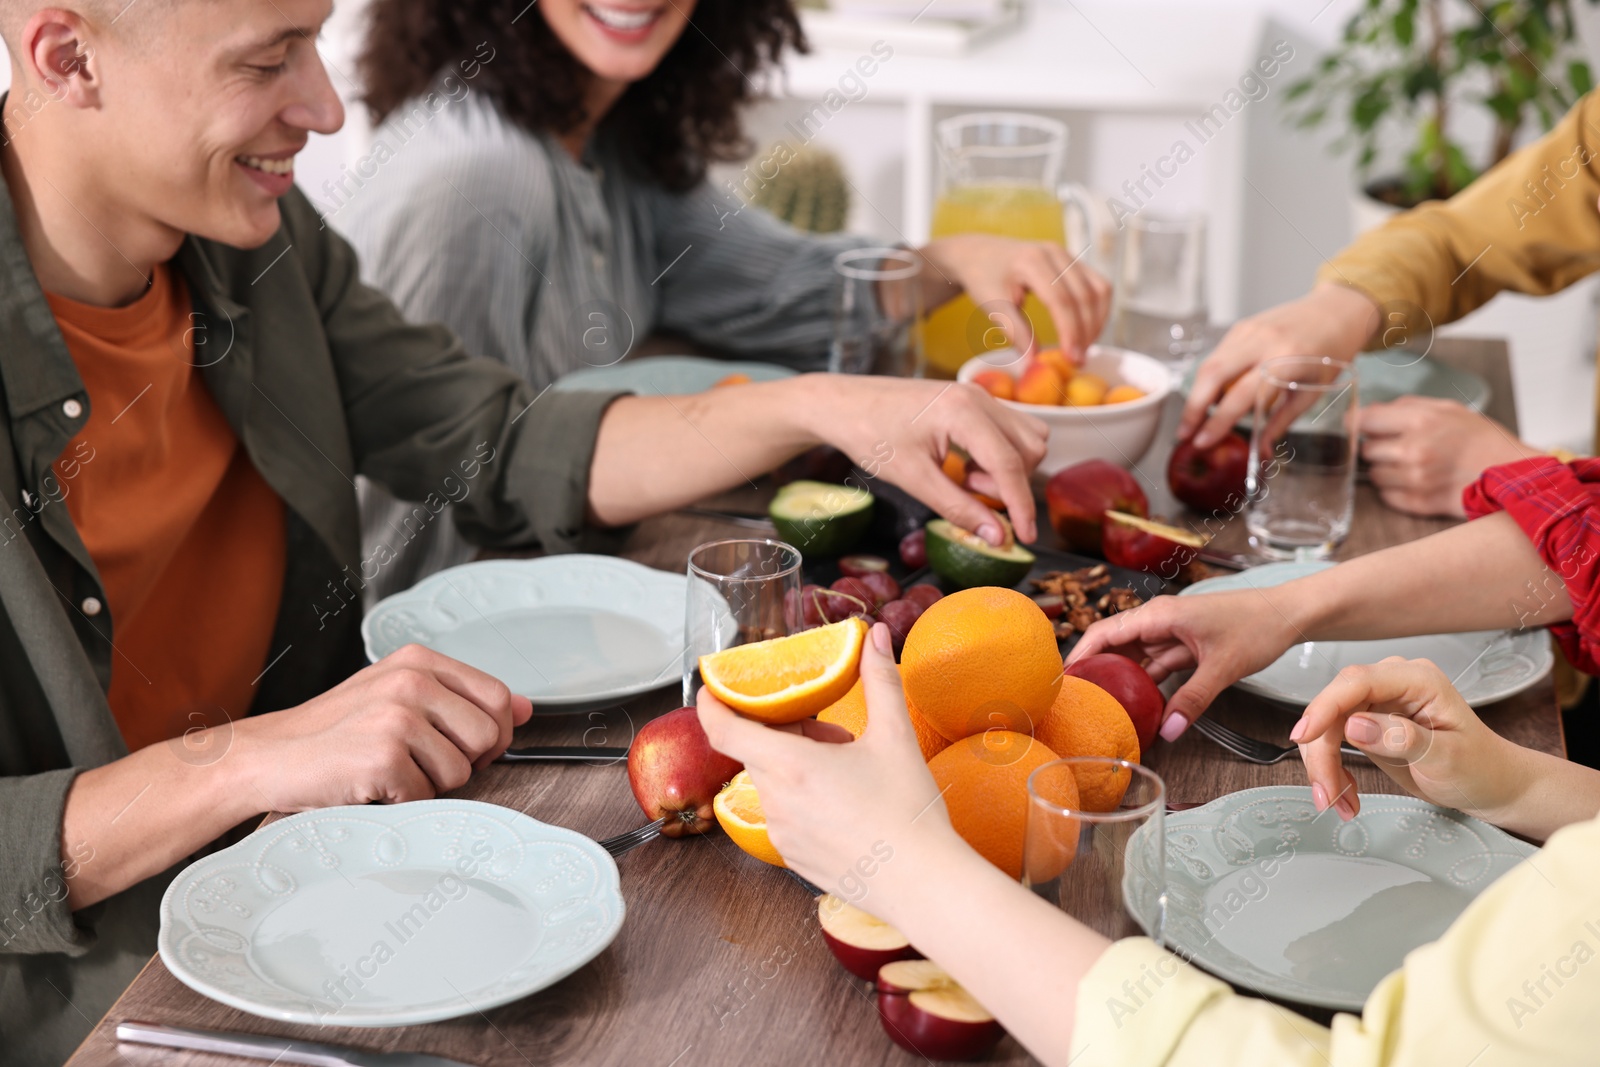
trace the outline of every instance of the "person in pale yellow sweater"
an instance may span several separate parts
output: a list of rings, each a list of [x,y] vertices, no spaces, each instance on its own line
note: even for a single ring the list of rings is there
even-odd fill
[[[1459,807],[1546,845],[1480,895],[1438,941],[1416,949],[1371,994],[1361,1015],[1340,1014],[1325,1028],[1267,1001],[1243,997],[1143,937],[1110,942],[982,860],[952,830],[908,718],[886,626],[877,625],[861,658],[870,722],[851,744],[838,728],[813,722],[775,730],[737,716],[702,689],[698,714],[715,748],[745,762],[760,794],[773,843],[795,871],[835,892],[860,856],[893,851],[855,899],[953,974],[1034,1056],[1053,1067],[1556,1067],[1600,1062],[1594,1024],[1600,1002],[1600,772],[1513,745],[1484,727],[1435,665],[1395,659],[1347,670],[1309,705],[1294,735],[1305,753],[1317,806],[1349,819],[1360,809],[1337,755],[1341,734],[1369,754],[1404,789],[1435,803]],[[1409,544],[1369,555],[1295,584],[1296,624],[1311,637],[1395,629],[1474,628],[1549,573],[1546,560],[1511,515],[1501,512]],[[1277,632],[1267,626],[1224,626],[1240,610],[1242,593],[1155,600],[1128,615],[1149,612],[1157,625],[1130,624],[1135,641],[1178,667],[1185,646],[1193,659],[1222,665],[1216,690],[1243,675]],[[1551,589],[1536,623],[1576,621],[1589,642],[1588,584]],[[1114,647],[1117,615],[1085,636]],[[1197,626],[1216,638],[1199,644],[1184,637]],[[1440,597],[1415,596],[1418,588],[1449,591]]]
[[[1204,446],[1220,438],[1252,407],[1259,363],[1276,356],[1314,354],[1349,360],[1363,349],[1402,348],[1478,308],[1502,290],[1540,296],[1558,292],[1600,268],[1600,94],[1585,94],[1550,133],[1507,158],[1449,200],[1428,202],[1363,235],[1323,265],[1309,294],[1239,322],[1200,366],[1178,432]],[[1362,412],[1363,455],[1386,504],[1417,514],[1461,516],[1461,492],[1483,469],[1541,453],[1500,424],[1454,400],[1406,396],[1394,402],[1370,406]]]

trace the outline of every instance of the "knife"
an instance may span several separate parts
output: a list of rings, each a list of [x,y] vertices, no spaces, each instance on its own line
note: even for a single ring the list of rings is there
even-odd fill
[[[496,762],[517,762],[540,761],[579,762],[594,760],[618,760],[627,758],[629,749],[624,747],[556,746],[531,746],[509,749],[500,756]]]
[[[277,1063],[309,1065],[313,1067],[469,1067],[458,1061],[428,1054],[408,1052],[377,1052],[336,1045],[251,1034],[195,1030],[127,1020],[116,1026],[117,1041],[170,1048],[196,1050]]]

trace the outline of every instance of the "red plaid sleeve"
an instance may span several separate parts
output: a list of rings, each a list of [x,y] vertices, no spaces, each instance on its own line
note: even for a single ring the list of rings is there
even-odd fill
[[[1463,506],[1471,519],[1497,511],[1506,510],[1535,545],[1554,577],[1563,583],[1573,606],[1573,621],[1549,627],[1574,667],[1586,672],[1600,675],[1600,459],[1579,459],[1567,464],[1552,457],[1536,457],[1487,469],[1463,494]],[[1530,585],[1522,619],[1529,625],[1540,625],[1541,588]]]

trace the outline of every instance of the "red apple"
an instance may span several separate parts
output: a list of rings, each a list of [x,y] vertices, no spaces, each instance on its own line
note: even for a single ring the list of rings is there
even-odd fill
[[[1226,514],[1238,513],[1244,502],[1250,451],[1248,442],[1237,434],[1230,433],[1208,449],[1198,449],[1190,439],[1179,443],[1172,452],[1167,470],[1169,488],[1177,499],[1196,511]]]
[[[1114,510],[1145,517],[1150,512],[1147,497],[1132,473],[1106,460],[1091,458],[1059,471],[1047,481],[1045,495],[1051,524],[1071,551],[1101,552],[1101,524],[1106,511]]]
[[[818,899],[818,917],[823,937],[829,948],[848,972],[866,981],[873,981],[884,964],[900,960],[920,958],[919,954],[899,931],[866,912],[831,894],[825,894]]]
[[[1086,680],[1104,690],[1120,703],[1131,719],[1136,729],[1142,759],[1150,750],[1156,738],[1166,701],[1160,690],[1143,668],[1127,657],[1114,653],[1096,653],[1064,667],[1064,673]]]
[[[712,800],[732,778],[743,769],[743,765],[712,748],[693,707],[682,707],[652,720],[638,731],[629,750],[627,764],[630,786],[644,814],[651,820],[666,818],[661,830],[662,836],[677,837],[701,833],[716,824]]]
[[[879,1016],[886,1033],[899,1045],[930,1060],[973,1060],[988,1054],[1005,1034],[999,1022],[940,966],[929,960],[904,960],[883,965],[877,977]]]
[[[1109,510],[1103,519],[1102,532],[1103,551],[1108,562],[1118,566],[1151,572],[1167,580],[1174,579],[1183,565],[1194,559],[1197,553],[1208,541],[1204,536],[1138,516]]]

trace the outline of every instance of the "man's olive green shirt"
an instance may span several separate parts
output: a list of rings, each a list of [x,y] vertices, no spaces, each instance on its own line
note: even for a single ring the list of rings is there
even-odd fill
[[[385,562],[361,557],[354,477],[363,474],[418,505],[408,526],[424,527],[451,501],[460,529],[479,544],[571,549],[584,540],[587,479],[598,423],[613,394],[535,392],[506,366],[467,355],[444,327],[407,324],[385,296],[359,282],[357,258],[296,190],[282,200],[283,226],[268,243],[249,252],[190,236],[173,261],[193,295],[193,362],[257,468],[285,503],[289,551],[281,606],[251,711],[290,707],[324,691],[365,663],[359,635],[361,587]],[[62,502],[72,490],[69,464],[59,478],[51,467],[88,420],[91,402],[49,310],[19,235],[8,191],[0,180],[0,626],[0,1064],[59,1064],[154,951],[158,901],[171,872],[75,914],[67,909],[60,840],[64,798],[76,773],[127,755],[107,702],[116,633],[100,580]],[[94,863],[90,850],[68,863]]]

